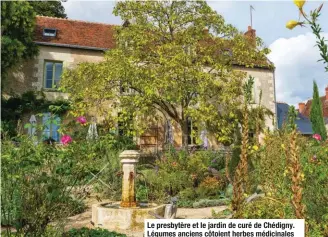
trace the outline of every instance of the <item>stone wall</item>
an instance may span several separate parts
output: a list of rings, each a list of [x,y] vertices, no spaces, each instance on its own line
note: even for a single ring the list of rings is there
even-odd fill
[[[53,100],[62,98],[67,99],[69,95],[47,89],[43,89],[44,81],[44,60],[63,61],[63,68],[71,68],[83,62],[98,62],[103,60],[103,52],[90,50],[64,48],[48,46],[40,46],[40,52],[38,57],[23,64],[17,71],[12,73],[6,88],[6,92],[13,91],[16,93],[21,94],[30,90],[44,91],[47,98]],[[235,69],[247,72],[247,79],[249,74],[255,78],[255,103],[258,103],[258,97],[262,89],[262,104],[273,112],[275,116],[272,118],[266,118],[266,126],[271,130],[275,128],[276,116],[275,91],[274,72],[266,69],[250,68],[245,68],[239,67]],[[149,139],[149,144],[157,144],[155,150],[159,150],[163,147],[164,141],[164,130],[165,122],[162,118],[154,128],[157,128],[155,139],[154,129],[148,137],[144,137],[144,142]],[[182,137],[181,128],[175,123],[173,123],[174,144],[176,147],[180,147],[182,143]],[[210,147],[217,148],[219,145],[214,136],[209,135],[209,143]],[[99,122],[104,119],[97,113],[97,109],[94,111],[90,111],[90,115],[97,116],[98,123]],[[153,150],[150,145],[148,149]]]
[[[44,81],[44,66],[45,60],[58,61],[63,62],[63,68],[71,68],[82,62],[98,62],[103,60],[103,52],[99,51],[79,49],[66,48],[49,46],[39,46],[39,54],[35,59],[27,61],[11,73],[6,84],[5,91],[7,93],[13,92],[17,94],[21,94],[27,91],[35,90],[39,91],[44,90],[45,94],[48,99],[59,99],[60,97],[67,98],[67,95],[51,90],[47,89],[43,89]]]

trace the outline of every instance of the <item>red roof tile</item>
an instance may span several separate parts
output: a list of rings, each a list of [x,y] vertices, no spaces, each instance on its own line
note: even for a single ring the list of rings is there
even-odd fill
[[[322,105],[323,115],[324,117],[328,117],[328,100],[326,100],[326,96],[324,96],[320,97],[320,98]],[[310,100],[308,100],[305,106],[305,108],[303,112],[301,113],[304,115],[308,117],[310,116],[311,107],[312,103],[312,99]]]
[[[114,25],[105,24],[66,19],[51,17],[37,16],[36,21],[35,42],[65,45],[73,47],[75,46],[96,48],[103,49],[113,48],[115,45],[114,36]],[[43,29],[46,28],[57,29],[56,37],[47,37],[43,36]]]

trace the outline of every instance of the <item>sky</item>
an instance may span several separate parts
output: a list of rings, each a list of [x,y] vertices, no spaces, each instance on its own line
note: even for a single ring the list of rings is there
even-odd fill
[[[277,101],[285,102],[289,104],[296,105],[301,102],[304,102],[312,97],[313,89],[313,80],[317,82],[319,89],[319,94],[324,95],[325,89],[328,85],[328,74],[324,69],[324,64],[321,62],[317,62],[320,58],[319,49],[315,47],[316,39],[309,27],[298,27],[292,30],[287,29],[285,26],[289,20],[298,20],[298,10],[292,1],[213,1],[206,1],[215,10],[224,17],[225,21],[237,27],[241,31],[246,31],[250,23],[250,4],[255,9],[252,13],[253,28],[256,30],[256,34],[263,40],[266,46],[270,48],[271,52],[268,57],[275,65],[276,95]],[[70,19],[82,20],[94,22],[100,22],[112,24],[121,24],[122,22],[120,18],[113,15],[112,11],[116,1],[78,1],[70,0],[63,3],[67,14]],[[326,5],[323,6],[319,20],[325,38],[328,39],[328,2],[326,1]],[[309,1],[304,6],[305,13],[315,9],[324,1]]]

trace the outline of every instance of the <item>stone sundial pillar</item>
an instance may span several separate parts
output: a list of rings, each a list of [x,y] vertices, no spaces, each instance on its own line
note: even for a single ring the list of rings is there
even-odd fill
[[[140,154],[138,151],[132,150],[125,150],[119,156],[121,160],[123,174],[122,185],[122,197],[120,205],[122,207],[137,207],[135,188],[136,166],[139,160]]]

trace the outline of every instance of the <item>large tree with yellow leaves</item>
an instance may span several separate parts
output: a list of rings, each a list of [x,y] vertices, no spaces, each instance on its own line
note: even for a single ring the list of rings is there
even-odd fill
[[[76,68],[65,72],[61,84],[63,90],[70,93],[77,114],[85,113],[91,108],[112,100],[111,106],[99,107],[109,120],[113,119],[113,111],[119,109],[123,116],[136,118],[133,124],[134,130],[140,132],[146,125],[146,118],[161,114],[175,121],[181,128],[183,135],[182,142],[183,146],[187,146],[188,138],[188,118],[192,118],[193,122],[198,128],[205,127],[215,132],[219,141],[224,142],[231,142],[233,133],[238,121],[236,111],[240,103],[241,87],[242,82],[245,77],[245,73],[232,69],[235,64],[251,67],[265,62],[266,49],[255,49],[253,43],[231,25],[225,23],[223,17],[209,7],[205,1],[126,1],[117,3],[114,13],[122,18],[126,23],[122,26],[117,28],[116,40],[117,44],[116,48],[107,51],[103,62],[97,63],[83,63]],[[119,87],[124,88],[124,92],[120,91]]]

